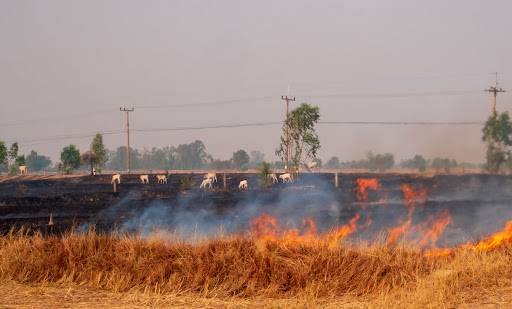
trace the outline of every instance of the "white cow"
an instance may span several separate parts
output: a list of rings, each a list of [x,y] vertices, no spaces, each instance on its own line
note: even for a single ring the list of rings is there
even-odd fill
[[[27,166],[23,165],[20,165],[19,168],[20,175],[21,174],[23,175],[28,173],[28,171]]]
[[[111,183],[114,184],[116,181],[118,185],[119,184],[120,184],[121,179],[121,175],[119,174],[114,174],[112,177]]]
[[[292,181],[291,174],[289,173],[284,173],[286,174],[281,174],[279,177],[279,179],[281,179],[283,183],[291,183]]]
[[[156,175],[158,185],[159,184],[167,184],[167,176],[165,175]]]
[[[247,180],[244,180],[240,181],[238,188],[241,189],[247,189],[248,187],[248,182]]]
[[[203,180],[200,186],[200,188],[206,188],[208,186],[210,188],[212,188],[213,178],[208,178]]]
[[[217,178],[216,173],[211,172],[207,173],[204,177],[204,179],[212,179],[212,182],[217,182]]]
[[[148,175],[140,175],[140,179],[142,183],[143,184],[147,184],[149,183],[149,179]]]
[[[272,183],[277,183],[278,181],[278,179],[275,173],[272,173],[267,175],[268,179],[272,180]]]

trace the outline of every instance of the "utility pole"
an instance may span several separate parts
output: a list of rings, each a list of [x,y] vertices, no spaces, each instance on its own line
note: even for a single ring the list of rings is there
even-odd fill
[[[286,139],[285,147],[286,145],[285,154],[285,170],[288,170],[289,166],[289,162],[291,151],[290,143],[289,130],[288,122],[289,114],[289,101],[293,102],[296,100],[294,96],[293,98],[286,96],[282,96],[281,99],[286,102],[286,106],[285,125],[285,141]]]
[[[124,108],[120,108],[120,111],[126,112],[126,126],[127,146],[126,150],[127,164],[127,171],[129,175],[131,172],[131,162],[130,143],[130,139],[129,120],[129,112],[133,112],[134,110],[134,108],[128,108],[122,107]]]
[[[498,74],[496,71],[495,76],[495,86],[492,86],[485,90],[485,91],[490,93],[493,94],[491,101],[491,113],[494,114],[496,113],[497,97],[498,93],[502,93],[506,92],[505,90],[500,87],[498,87]]]

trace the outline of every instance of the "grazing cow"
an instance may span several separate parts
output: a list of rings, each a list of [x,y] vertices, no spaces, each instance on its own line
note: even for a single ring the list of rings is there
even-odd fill
[[[272,174],[268,174],[267,176],[271,181],[272,179],[272,182],[273,184],[278,182],[278,181],[277,177],[275,173],[270,173]]]
[[[167,184],[167,176],[165,175],[156,175],[158,185],[159,184]]]
[[[148,175],[140,175],[140,179],[142,183],[143,184],[147,184],[149,183],[149,179]]]
[[[284,173],[286,174],[282,174],[278,177],[282,180],[283,183],[291,183],[292,181],[291,174],[289,173]]]
[[[118,185],[119,184],[120,184],[121,179],[121,175],[119,174],[114,174],[112,177],[111,183],[114,184],[116,181]]]
[[[213,178],[208,178],[203,180],[200,186],[200,188],[206,188],[208,186],[209,188],[213,188],[212,187]]]
[[[217,178],[216,173],[211,172],[207,173],[204,177],[204,179],[212,179],[212,182],[217,182]]]
[[[27,166],[23,165],[20,165],[19,168],[20,175],[21,174],[23,175],[28,173],[28,171]]]
[[[316,161],[311,161],[307,163],[307,168],[310,170],[316,168],[318,166],[318,162]]]
[[[244,180],[240,181],[238,188],[241,189],[247,189],[248,187],[248,182],[247,180]]]

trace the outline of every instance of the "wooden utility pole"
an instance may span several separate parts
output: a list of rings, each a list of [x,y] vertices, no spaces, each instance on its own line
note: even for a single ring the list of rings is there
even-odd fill
[[[127,146],[126,150],[127,164],[127,173],[130,174],[131,172],[131,162],[130,143],[130,139],[129,120],[129,112],[133,112],[134,110],[134,108],[128,108],[122,107],[124,108],[120,108],[120,111],[126,112],[126,126]]]
[[[285,153],[285,170],[288,171],[289,167],[289,163],[291,151],[290,143],[289,128],[288,122],[289,114],[289,103],[290,101],[294,102],[296,100],[294,96],[293,98],[286,96],[282,96],[281,99],[286,102],[285,126],[285,141],[286,139],[285,146],[286,146]]]
[[[497,97],[498,93],[502,93],[506,92],[505,90],[500,87],[498,87],[498,74],[496,71],[495,75],[496,77],[495,82],[495,86],[492,86],[485,90],[485,91],[490,93],[493,95],[491,99],[491,113],[494,114],[496,113]]]

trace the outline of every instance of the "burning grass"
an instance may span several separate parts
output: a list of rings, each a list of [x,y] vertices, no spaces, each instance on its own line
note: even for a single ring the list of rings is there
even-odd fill
[[[86,234],[69,234],[61,237],[36,235],[30,236],[26,233],[13,233],[0,238],[0,279],[32,284],[49,282],[64,285],[77,284],[90,288],[98,288],[115,292],[136,291],[153,291],[161,294],[190,295],[212,298],[300,298],[321,299],[347,298],[369,301],[373,304],[403,306],[412,296],[418,305],[433,304],[455,304],[470,301],[490,289],[512,287],[512,243],[508,240],[483,251],[467,247],[453,249],[448,256],[433,256],[419,250],[397,246],[340,246],[333,248],[324,241],[291,243],[284,241],[264,241],[240,237],[231,237],[211,240],[196,244],[170,242],[155,238],[144,240],[134,236],[102,235],[91,232]]]

